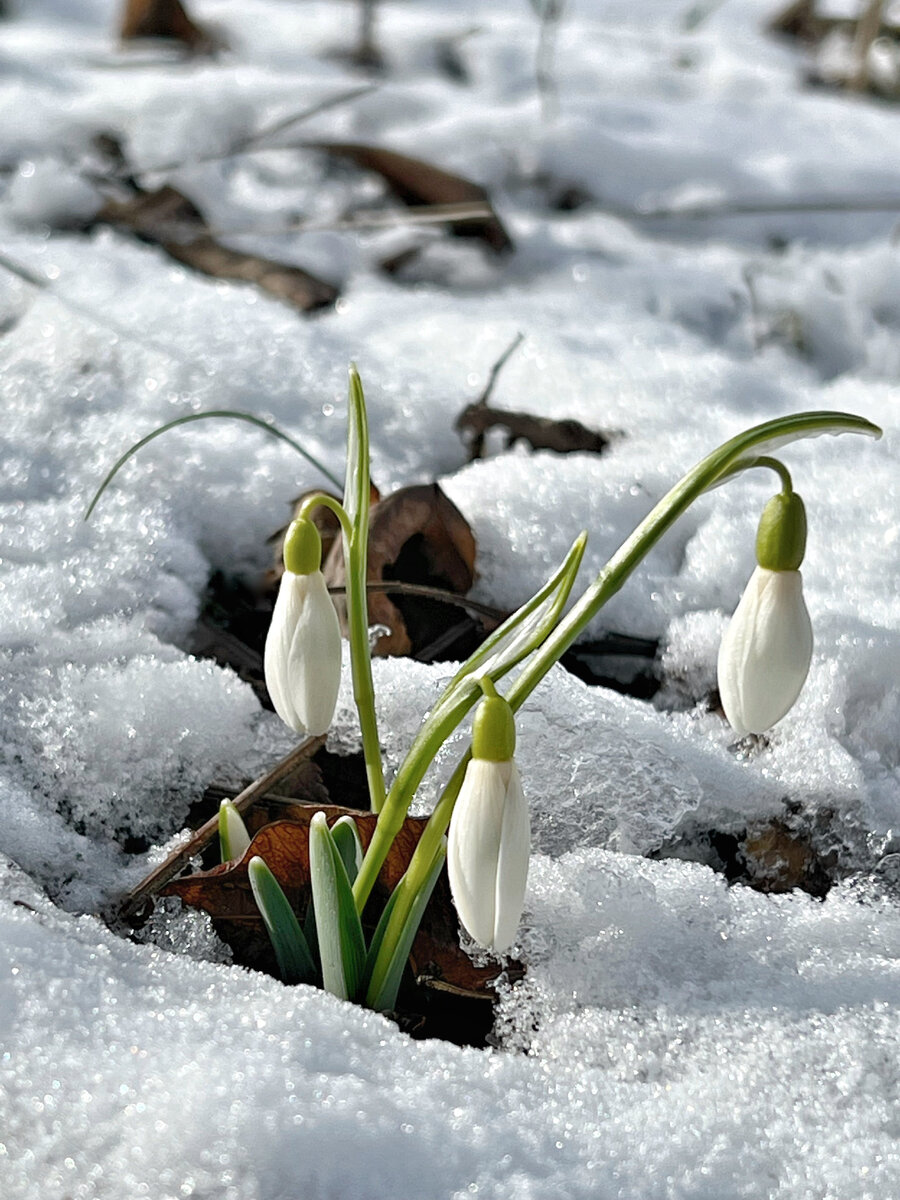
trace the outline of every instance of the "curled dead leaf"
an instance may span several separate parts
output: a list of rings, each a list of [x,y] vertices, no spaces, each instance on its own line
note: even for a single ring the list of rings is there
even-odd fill
[[[320,142],[310,144],[311,148],[354,162],[359,167],[379,174],[399,199],[407,205],[447,205],[479,202],[491,208],[490,216],[451,222],[449,227],[455,236],[482,240],[496,254],[506,253],[514,248],[512,240],[491,206],[489,195],[483,187],[463,177],[444,170],[422,160],[380,147],[361,144]]]
[[[208,53],[223,47],[222,39],[196,23],[188,14],[182,0],[126,0],[120,23],[120,38],[124,41],[147,38],[160,38],[180,42],[195,53]]]
[[[476,547],[474,536],[466,520],[437,484],[406,486],[378,502],[371,510],[367,581],[398,581],[427,584],[463,596],[473,585]],[[369,624],[385,626],[390,632],[377,639],[373,653],[382,656],[408,655],[416,645],[432,642],[447,622],[458,619],[452,613],[448,619],[446,607],[414,597],[392,598],[383,593],[369,593]],[[323,569],[328,586],[345,587],[346,576],[342,547],[339,539],[333,546]],[[341,598],[334,601],[346,631],[346,604]]]
[[[573,419],[550,419],[529,414],[495,409],[481,402],[466,407],[454,423],[468,449],[469,462],[483,456],[485,436],[489,430],[497,428],[504,430],[506,448],[519,440],[524,440],[535,450],[549,450],[562,454],[578,452],[602,453],[610,443],[611,435],[590,429]]]
[[[201,212],[188,198],[170,185],[151,192],[141,191],[125,200],[108,199],[98,214],[96,220],[131,232],[143,240],[159,246],[172,258],[201,273],[217,278],[251,283],[300,311],[306,312],[331,305],[339,294],[337,288],[299,268],[224,246],[210,235]]]

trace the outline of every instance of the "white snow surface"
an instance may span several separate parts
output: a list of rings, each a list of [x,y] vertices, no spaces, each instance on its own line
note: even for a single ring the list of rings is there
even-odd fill
[[[114,0],[12,0],[0,28],[0,951],[0,1195],[6,1200],[326,1200],[583,1197],[592,1200],[885,1200],[900,1193],[900,507],[898,503],[900,264],[894,213],[799,211],[707,217],[637,215],[702,203],[900,197],[895,106],[803,87],[800,52],[762,32],[776,2],[727,0],[687,25],[688,3],[570,0],[556,35],[555,91],[542,106],[534,80],[538,27],[526,0],[382,3],[376,24],[388,67],[373,91],[280,134],[280,148],[197,163],[268,123],[360,85],[368,78],[335,55],[353,41],[352,7],[342,0],[191,0],[191,14],[222,32],[232,48],[213,60],[183,61],[160,47],[119,48]],[[584,685],[557,667],[520,713],[518,760],[532,808],[535,849],[518,948],[528,975],[503,996],[492,1050],[411,1041],[383,1017],[233,966],[202,920],[160,917],[153,944],[135,945],[110,933],[97,915],[166,853],[205,786],[257,775],[291,747],[292,737],[233,673],[180,651],[213,570],[255,579],[293,496],[324,481],[285,446],[234,422],[203,422],[155,441],[127,465],[85,525],[84,505],[118,454],[161,422],[203,408],[241,408],[279,424],[341,475],[348,361],[358,361],[369,399],[374,477],[382,489],[437,478],[472,525],[478,544],[476,597],[509,608],[538,588],[582,527],[591,534],[580,588],[683,471],[740,428],[786,413],[825,408],[856,412],[884,426],[884,440],[817,438],[784,450],[811,521],[804,580],[817,641],[811,675],[797,706],[760,745],[741,745],[707,706],[719,636],[753,566],[754,525],[774,482],[758,471],[708,495],[664,538],[590,628],[661,638],[664,688],[653,704]],[[307,267],[343,288],[335,309],[305,318],[250,287],[198,277],[154,248],[110,230],[75,232],[98,205],[94,135],[116,130],[148,187],[171,179],[234,244]],[[300,141],[368,141],[422,156],[486,184],[517,246],[511,257],[411,229],[268,233],[299,215],[327,226],[356,204],[396,210],[373,179],[332,169]],[[731,887],[696,851],[704,831],[734,835],[800,811],[807,836],[839,880],[824,900]],[[518,330],[526,341],[501,374],[492,402],[616,433],[603,457],[503,450],[469,466],[453,422]],[[385,760],[394,768],[451,668],[396,661],[375,663]],[[466,739],[459,731],[415,801],[426,812]],[[357,738],[346,671],[331,745],[352,748]],[[424,239],[424,253],[397,278],[379,272],[379,259]],[[440,40],[453,39],[467,81],[439,72]],[[593,199],[571,213],[549,202],[574,186]]]

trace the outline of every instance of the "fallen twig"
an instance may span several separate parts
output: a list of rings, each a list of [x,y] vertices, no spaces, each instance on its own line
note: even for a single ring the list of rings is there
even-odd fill
[[[243,154],[296,148],[288,145],[260,145],[277,134],[290,127],[334,108],[361,98],[377,89],[378,84],[367,84],[321,100],[310,106],[276,120],[236,140],[229,148],[188,159],[130,169],[137,175],[167,173],[187,167],[224,160]]]
[[[197,830],[186,843],[174,851],[125,896],[115,915],[126,921],[136,916],[147,903],[195,856],[202,852],[218,831],[218,813]],[[301,764],[309,759],[326,741],[325,735],[308,738],[277,763],[273,768],[246,787],[232,802],[241,814],[247,810]]]

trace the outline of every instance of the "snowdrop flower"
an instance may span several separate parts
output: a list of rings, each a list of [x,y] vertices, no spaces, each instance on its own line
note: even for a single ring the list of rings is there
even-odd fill
[[[808,675],[813,646],[811,622],[803,597],[800,567],[805,550],[806,520],[802,499],[788,490],[773,498],[764,510],[757,538],[757,566],[725,633],[718,656],[718,683],[724,712],[737,734],[762,733],[782,718],[794,704]]]
[[[474,720],[472,757],[453,811],[449,832],[447,864],[452,896],[462,924],[477,943],[498,954],[507,951],[513,942],[523,908],[530,850],[530,825],[528,808],[513,755],[516,742],[512,710],[505,700],[490,692],[479,706]]]
[[[321,540],[313,522],[306,520],[293,521],[285,539],[284,554],[285,568],[265,645],[264,666],[266,684],[276,712],[295,732],[315,735],[325,733],[331,724],[338,694],[341,671],[341,636],[339,622],[321,571]]]

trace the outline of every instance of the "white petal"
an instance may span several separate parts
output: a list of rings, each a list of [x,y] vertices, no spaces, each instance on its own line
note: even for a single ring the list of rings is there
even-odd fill
[[[528,810],[517,769],[512,761],[500,763],[474,759],[470,762],[451,820],[448,843],[448,870],[453,898],[462,923],[476,942],[497,953],[504,953],[513,942],[522,911],[530,850],[530,827]]]
[[[285,570],[266,643],[264,662],[266,681],[276,712],[295,732],[317,734],[326,732],[332,720],[340,683],[341,639],[338,619],[321,572],[298,576]]]
[[[455,805],[448,836],[448,872],[454,903],[462,923],[473,939],[483,946],[491,947],[494,935],[497,869],[506,793],[506,780],[500,767],[507,765],[473,759],[469,764]]]
[[[518,770],[513,761],[505,799],[497,871],[494,928],[492,947],[496,953],[505,953],[513,943],[523,909],[531,846],[530,817]]]
[[[808,673],[813,643],[811,624],[802,593],[802,578],[799,571],[774,571],[756,567],[722,641],[718,661],[718,681],[723,707],[730,723],[737,733],[762,733],[783,717],[796,701]]]
[[[306,590],[301,577],[285,570],[282,577],[266,641],[264,655],[264,672],[267,689],[276,712],[285,723],[299,733],[306,731],[299,723],[290,700],[290,694],[288,686],[288,661],[293,634],[303,606]]]

